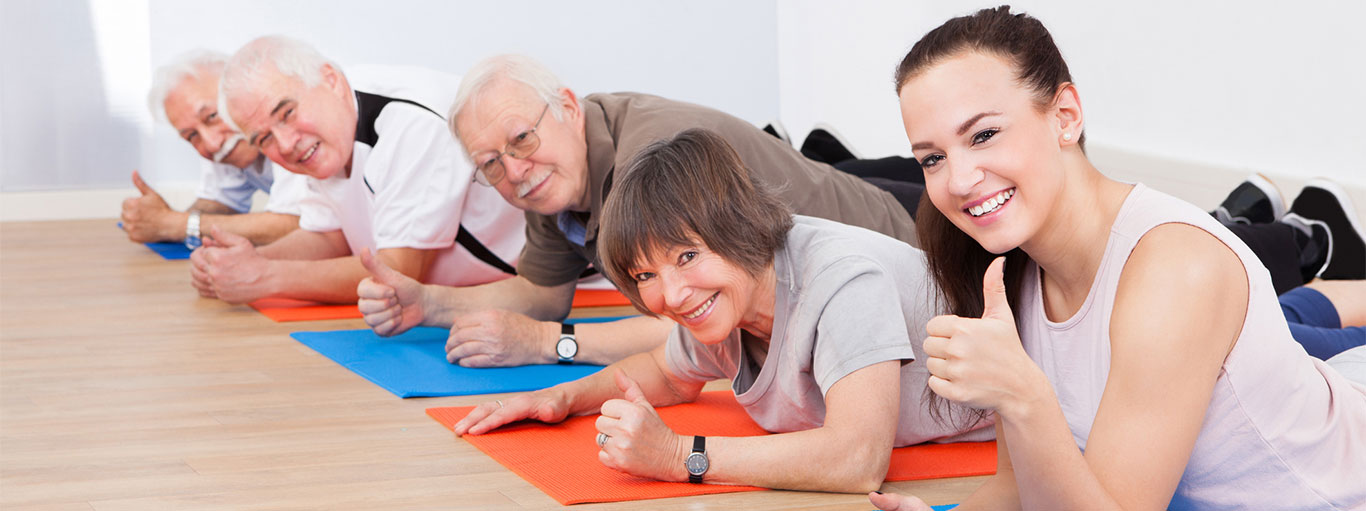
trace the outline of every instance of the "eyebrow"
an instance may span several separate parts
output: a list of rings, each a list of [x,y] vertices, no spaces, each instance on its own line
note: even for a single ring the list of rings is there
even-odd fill
[[[985,117],[997,115],[1001,115],[1001,112],[995,111],[989,111],[976,114],[961,124],[956,131],[956,135],[961,136],[976,123]],[[934,147],[933,143],[929,142],[918,142],[912,145],[912,151],[917,150],[926,149]]]
[[[280,100],[270,113],[270,117],[272,118],[283,108],[294,101],[292,98],[287,97]],[[249,137],[248,142],[251,146],[256,146],[261,132],[256,132]]]

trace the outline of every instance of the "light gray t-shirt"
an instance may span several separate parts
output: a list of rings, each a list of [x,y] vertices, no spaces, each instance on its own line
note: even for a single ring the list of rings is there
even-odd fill
[[[668,369],[679,379],[700,382],[730,378],[737,400],[760,426],[771,432],[793,432],[821,427],[825,414],[824,394],[845,375],[880,362],[901,359],[900,417],[894,446],[902,446],[931,441],[989,440],[994,436],[989,422],[982,422],[964,434],[951,424],[941,425],[929,416],[925,398],[927,377],[922,346],[926,324],[935,314],[932,285],[922,252],[900,241],[866,229],[811,217],[797,216],[783,248],[775,255],[776,291],[773,329],[765,355],[762,342],[737,329],[727,340],[708,347],[681,326],[675,328],[665,345]]]

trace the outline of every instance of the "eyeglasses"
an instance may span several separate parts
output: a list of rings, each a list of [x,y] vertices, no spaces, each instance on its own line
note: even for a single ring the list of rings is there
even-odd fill
[[[536,132],[548,109],[549,103],[544,108],[533,127],[512,137],[505,146],[502,152],[478,164],[475,176],[476,182],[486,186],[491,186],[501,181],[507,172],[502,160],[505,155],[515,158],[522,159],[529,157],[539,148],[540,140]]]

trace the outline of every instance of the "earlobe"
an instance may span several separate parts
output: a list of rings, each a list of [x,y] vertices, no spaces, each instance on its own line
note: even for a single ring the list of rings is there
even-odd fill
[[[1059,89],[1055,98],[1055,105],[1059,130],[1063,141],[1070,142],[1078,138],[1084,127],[1084,117],[1078,93],[1074,83],[1063,83]]]

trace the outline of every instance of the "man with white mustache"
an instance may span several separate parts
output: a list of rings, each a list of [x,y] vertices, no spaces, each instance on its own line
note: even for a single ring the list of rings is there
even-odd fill
[[[423,282],[457,286],[482,284],[511,277],[524,241],[525,220],[522,212],[506,204],[496,192],[473,184],[473,171],[436,111],[449,103],[460,81],[457,76],[412,67],[358,68],[347,73],[304,42],[270,35],[248,43],[229,59],[220,84],[221,113],[246,136],[248,143],[285,170],[304,176],[310,192],[301,209],[299,229],[268,245],[256,248],[231,234],[192,254],[192,280],[202,294],[237,304],[265,297],[283,297],[335,303],[354,302],[357,284],[368,274],[360,259],[367,252],[403,274]]]
[[[266,158],[244,141],[243,137],[224,122],[218,112],[217,88],[227,55],[206,50],[195,50],[179,56],[156,71],[148,99],[154,117],[163,118],[205,159],[198,199],[183,212],[176,211],[134,171],[131,179],[142,195],[124,200],[121,215],[123,228],[132,242],[184,242],[192,249],[200,245],[201,235],[205,235],[214,227],[242,236],[256,244],[270,243],[298,227],[299,201],[307,189],[303,179],[289,174],[274,176],[273,167]],[[264,212],[250,212],[252,195],[258,190],[271,195]]]

